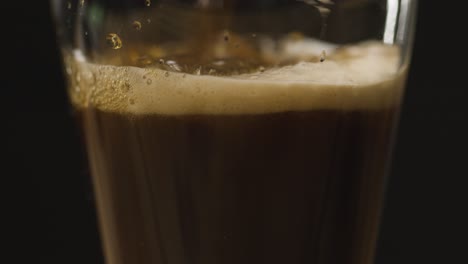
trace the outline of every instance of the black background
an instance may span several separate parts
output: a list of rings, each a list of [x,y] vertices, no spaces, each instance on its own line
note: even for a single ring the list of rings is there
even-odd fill
[[[2,218],[10,221],[5,227],[12,235],[2,240],[8,243],[8,253],[14,252],[15,261],[6,263],[22,263],[34,259],[34,263],[104,263],[101,256],[88,175],[82,164],[81,148],[67,101],[54,32],[50,19],[48,1],[12,1],[2,4],[1,43],[8,70],[2,70],[1,84],[2,132],[2,159],[2,193],[6,195]],[[414,54],[395,152],[377,257],[377,264],[452,263],[468,263],[465,252],[468,246],[465,213],[468,208],[465,179],[468,175],[468,129],[468,86],[460,81],[468,75],[464,54],[466,49],[463,9],[448,1],[421,0],[420,5]]]

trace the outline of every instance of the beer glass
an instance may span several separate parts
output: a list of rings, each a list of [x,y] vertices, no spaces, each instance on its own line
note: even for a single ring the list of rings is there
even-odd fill
[[[84,136],[96,200],[99,226],[106,264],[260,264],[368,264],[373,262],[386,175],[410,58],[416,4],[413,0],[67,0],[51,0],[63,56],[69,97]]]

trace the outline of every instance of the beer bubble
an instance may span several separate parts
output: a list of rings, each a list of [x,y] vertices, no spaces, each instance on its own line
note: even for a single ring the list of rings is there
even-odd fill
[[[229,31],[225,30],[227,31],[224,31],[223,36],[223,38],[225,42],[229,42],[230,38],[230,36]]]
[[[153,60],[149,57],[145,55],[143,56],[142,56],[137,59],[139,64],[143,66],[147,66],[153,63]]]
[[[124,83],[124,91],[127,92],[130,90],[131,86],[131,85],[128,79],[126,79]]]
[[[145,0],[145,5],[148,7],[152,6],[151,5],[151,0]]]
[[[290,32],[287,37],[291,41],[297,41],[295,42],[301,41],[305,38],[304,34],[302,32],[294,31],[292,32]]]
[[[160,65],[162,65],[166,62],[162,59],[159,59],[158,61]]]
[[[320,55],[320,62],[324,62],[326,58],[326,51],[324,50],[323,49]]]
[[[165,77],[169,77],[169,72],[166,71],[165,73]]]
[[[140,21],[135,20],[132,24],[133,28],[138,31],[140,31],[142,27],[142,25]]]
[[[88,77],[87,77],[90,84],[94,85],[96,82],[96,75],[93,73],[91,71],[89,75],[88,73]]]
[[[146,83],[149,85],[152,83],[152,79],[147,79]]]
[[[200,65],[194,72],[195,75],[201,75],[201,72],[202,68]]]
[[[221,60],[217,60],[219,61],[214,61],[212,64],[216,66],[221,66],[225,65],[225,61]]]
[[[151,19],[149,18],[146,20],[149,25],[151,23]]]
[[[208,73],[210,75],[212,75],[216,73],[216,70],[214,69],[210,69]]]
[[[166,63],[172,70],[180,72],[181,70],[180,66],[177,63],[177,62],[171,60],[167,60],[169,61],[166,61]]]
[[[134,105],[135,104],[135,100],[130,98],[129,100],[128,100],[130,105]]]
[[[70,10],[71,10],[72,6],[72,4],[69,0],[67,3],[67,9]]]
[[[85,4],[85,0],[80,0],[80,7],[83,7]]]
[[[122,42],[120,38],[117,34],[113,33],[109,33],[106,38],[107,43],[109,47],[111,47],[113,49],[118,49],[122,48]]]
[[[262,74],[265,70],[265,67],[261,66],[260,65],[259,70]]]
[[[115,79],[111,81],[111,89],[115,90],[117,87],[117,82],[119,82]]]

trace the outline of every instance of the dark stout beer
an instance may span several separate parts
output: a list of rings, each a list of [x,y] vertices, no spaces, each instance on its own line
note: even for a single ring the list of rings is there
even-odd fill
[[[391,134],[398,112],[403,76],[397,69],[398,56],[395,48],[369,43],[348,48],[322,62],[303,63],[242,75],[217,77],[170,72],[158,69],[146,70],[140,68],[104,66],[75,61],[75,66],[81,75],[79,89],[71,88],[71,97],[78,111],[85,133],[97,200],[100,225],[107,262],[113,264],[313,264],[367,264],[372,262],[381,205],[384,178],[391,142]]]

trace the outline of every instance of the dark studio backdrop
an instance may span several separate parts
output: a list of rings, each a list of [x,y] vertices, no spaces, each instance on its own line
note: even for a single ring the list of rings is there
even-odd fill
[[[1,186],[5,193],[12,193],[6,201],[8,209],[3,218],[12,221],[7,227],[14,235],[8,239],[8,251],[15,252],[16,260],[8,263],[26,263],[26,259],[35,259],[34,263],[102,263],[88,172],[82,167],[83,157],[66,96],[61,68],[47,1],[10,1],[2,4],[2,46],[8,69],[2,76],[2,106],[5,110],[0,129],[7,133],[1,146],[5,156],[2,177],[14,181]],[[454,263],[468,263],[465,253],[467,246],[466,218],[463,212],[467,210],[467,189],[464,178],[468,177],[468,129],[468,87],[460,81],[468,73],[461,57],[467,48],[462,38],[464,27],[462,10],[440,5],[444,1],[421,0],[413,60],[398,136],[378,249],[377,264]]]

